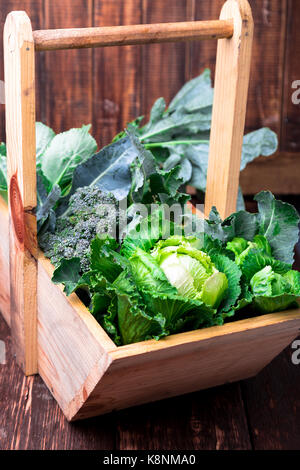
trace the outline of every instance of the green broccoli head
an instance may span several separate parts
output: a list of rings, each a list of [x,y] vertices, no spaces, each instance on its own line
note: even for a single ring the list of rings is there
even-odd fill
[[[46,256],[50,258],[53,264],[57,266],[62,258],[69,259],[73,257],[79,257],[81,261],[81,267],[83,272],[89,271],[90,263],[90,243],[97,235],[108,233],[113,237],[117,236],[116,229],[119,217],[119,213],[118,202],[113,195],[104,193],[99,189],[95,187],[84,187],[78,189],[70,199],[68,215],[57,219],[56,229],[54,233],[46,233],[40,237],[39,243]]]

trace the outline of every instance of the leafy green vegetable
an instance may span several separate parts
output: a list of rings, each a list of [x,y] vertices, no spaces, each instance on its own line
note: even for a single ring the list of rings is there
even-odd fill
[[[4,143],[1,143],[0,146],[0,194],[7,202],[7,168],[6,151],[6,147]]]
[[[151,150],[156,159],[158,164],[162,165],[163,169],[169,171],[176,166],[180,166],[179,176],[183,184],[189,184],[204,193],[206,189],[206,179],[208,166],[209,140],[212,114],[213,94],[209,69],[205,69],[202,74],[186,83],[173,99],[168,108],[163,98],[157,99],[151,110],[149,122],[140,128],[141,117],[134,121],[133,125],[138,136],[147,149]],[[278,140],[276,134],[268,128],[262,128],[244,136],[241,160],[241,171],[258,156],[270,156],[275,152],[278,146]],[[238,209],[244,209],[243,197],[240,188],[237,204]]]
[[[55,136],[55,133],[51,128],[40,122],[36,122],[36,159],[37,169],[39,170],[41,169],[42,161],[43,156],[46,150]]]
[[[51,260],[56,267],[62,259],[79,258],[83,272],[88,271],[90,264],[90,244],[97,234],[108,233],[114,234],[115,227],[119,216],[119,210],[116,199],[112,196],[101,192],[101,190],[95,187],[87,187],[83,188],[79,188],[70,199],[67,216],[58,218],[54,234],[49,231],[40,234],[39,243],[44,252]]]
[[[300,294],[300,273],[295,271],[289,271],[282,275],[273,271],[271,266],[265,266],[262,270],[257,272],[251,279],[250,284],[254,297],[253,299],[254,307],[259,311],[263,313],[270,313],[276,311],[284,310],[290,307],[299,307],[296,301]]]
[[[72,180],[72,176],[75,169],[80,163],[85,161],[95,153],[97,146],[95,139],[89,134],[90,124],[79,129],[70,129],[70,130],[57,135],[46,145],[45,151],[42,156],[41,167],[43,174],[47,179],[49,183],[48,192],[56,185],[59,185],[63,191],[67,190]]]
[[[272,249],[272,256],[277,260],[290,265],[293,263],[293,249],[298,239],[299,228],[298,227],[300,220],[299,215],[294,207],[289,204],[276,200],[270,191],[263,191],[256,195],[254,199],[258,202],[258,214],[251,214],[245,211],[240,211],[231,215],[223,221],[221,219],[215,208],[211,212],[209,219],[205,223],[205,233],[215,239],[225,242],[230,242],[236,237],[243,238],[249,241],[254,239],[255,235],[261,235],[261,238],[255,237],[256,245],[248,245],[249,250],[256,247],[260,251],[266,250],[267,245],[266,240],[270,248],[265,252],[269,256]],[[260,239],[260,245],[256,244]],[[230,250],[230,244],[226,247]],[[265,241],[261,246],[264,237]]]
[[[277,259],[287,263],[293,264],[293,249],[298,240],[299,228],[298,230],[299,220],[299,215],[294,207],[289,204],[276,200],[272,194],[266,190],[256,195],[254,199],[258,202],[259,218],[258,216],[259,229],[259,233],[265,236],[269,242],[273,252],[274,256]]]
[[[80,258],[74,258],[70,259],[62,259],[58,268],[54,272],[52,279],[54,283],[64,283],[64,290],[68,296],[74,291],[77,286],[80,279],[80,265],[81,263]]]
[[[182,237],[172,237],[158,243],[152,254],[169,281],[171,285],[175,286],[179,294],[183,297],[202,300],[205,304],[215,308],[219,305],[228,287],[228,282],[225,274],[218,271],[208,255],[194,247],[190,244],[189,239]]]
[[[238,311],[247,309],[252,313],[264,313],[282,310],[297,305],[296,301],[300,294],[300,273],[291,270],[291,265],[275,256],[273,247],[278,247],[276,235],[287,241],[286,250],[292,251],[292,241],[299,219],[288,205],[275,204],[266,191],[255,197],[260,201],[259,212],[255,214],[239,211],[222,221],[216,209],[212,210],[209,220],[204,223],[205,231],[189,236],[182,236],[182,228],[166,219],[163,206],[158,205],[151,216],[144,218],[128,232],[124,240],[119,242],[107,235],[98,236],[87,244],[88,252],[78,258],[73,248],[69,258],[57,263],[54,282],[64,282],[67,293],[84,291],[90,300],[90,310],[117,345],[146,340],[152,338],[158,339],[166,335],[214,325],[220,325]],[[74,218],[86,205],[84,197],[81,201],[78,189],[77,210],[69,212],[68,217]],[[266,227],[272,226],[276,219],[278,229],[270,238]],[[264,201],[271,202],[272,218],[267,218]],[[291,259],[291,254],[283,251],[280,257]],[[284,223],[288,214],[289,225]],[[85,256],[88,262],[82,262]],[[91,187],[84,189],[91,191]]]
[[[138,156],[138,150],[133,146],[129,137],[126,137],[118,141],[105,147],[91,158],[76,166],[73,176],[72,186],[68,194],[61,203],[58,209],[58,214],[63,216],[67,209],[70,196],[75,193],[76,190],[81,187],[89,186],[101,189],[101,191],[113,194],[117,200],[121,200],[127,196],[131,187],[131,165]]]

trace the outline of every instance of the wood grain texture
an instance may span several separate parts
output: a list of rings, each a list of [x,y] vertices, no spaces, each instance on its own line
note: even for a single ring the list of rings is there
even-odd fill
[[[17,360],[26,374],[30,375],[37,372],[37,329],[36,282],[37,272],[36,263],[37,251],[36,218],[34,212],[36,205],[36,172],[35,149],[35,76],[34,47],[30,20],[25,12],[12,12],[7,17],[4,30],[5,99],[6,103],[7,171],[9,201],[9,245],[10,267],[10,292],[11,324]]]
[[[0,3],[0,32],[1,30],[0,39],[0,64],[4,64],[3,57],[3,34],[4,25],[6,17],[11,11],[15,10],[19,11],[20,10],[26,11],[30,18],[32,25],[33,29],[39,29],[43,27],[43,0],[5,0]],[[6,141],[5,132],[5,106],[0,103],[0,141]],[[1,65],[0,70],[0,80],[4,80],[4,67],[5,66]],[[37,79],[37,95],[39,96],[41,92],[42,86]],[[37,115],[39,120],[40,118],[39,109]],[[37,71],[39,76],[39,71],[37,66]]]
[[[213,111],[210,138],[210,145],[207,178],[207,186],[205,198],[205,216],[209,216],[212,206],[216,206],[223,219],[235,212],[239,181],[241,155],[245,120],[251,58],[253,31],[253,22],[250,5],[246,0],[228,0],[223,6],[220,17],[221,19],[234,17],[234,36],[230,39],[222,39],[218,41]]]
[[[44,56],[44,64],[45,94],[44,99],[47,103],[45,113],[46,124],[53,128],[57,132],[61,132],[67,130],[72,127],[80,127],[84,124],[92,123],[92,98],[93,94],[92,83],[93,68],[92,61],[92,50],[75,50],[73,51],[54,51]],[[45,16],[44,20],[45,28],[76,27],[87,27],[92,26],[92,0],[64,0],[64,2],[55,6],[53,2],[49,0],[45,0],[44,4],[45,12]]]
[[[239,384],[229,384],[224,386],[191,394],[187,396],[178,397],[151,404],[133,408],[116,413],[117,433],[117,448],[121,450],[222,450],[251,449],[251,445],[245,412]]]
[[[0,294],[0,309],[8,325],[10,325],[10,288],[9,275],[10,277],[9,268],[9,223],[8,210],[6,202],[0,197],[0,241],[1,239],[0,248],[0,287],[1,285]]]
[[[214,78],[216,61],[217,43],[213,41],[209,41],[205,43],[203,42],[193,43],[191,46],[191,73],[192,77],[195,77],[202,73],[205,68],[210,68],[212,72],[212,78]],[[195,1],[194,10],[194,19],[198,21],[204,19],[208,19],[219,18],[222,7],[224,4],[224,0],[215,0],[210,2],[203,2]]]
[[[232,382],[253,376],[264,367],[297,336],[300,326],[300,311],[296,310],[289,313],[268,315],[211,328],[170,336],[159,341],[152,340],[120,347],[108,353],[113,362],[78,412],[72,416],[70,412],[66,415],[75,420],[89,417],[136,405],[212,387],[225,383]]]
[[[141,113],[141,89],[142,85],[141,68],[141,48],[136,46],[128,46],[120,48],[99,49],[93,50],[93,64],[94,68],[93,81],[93,133],[100,147],[110,143],[113,137],[126,127],[127,123]],[[140,6],[140,0],[129,0],[120,3],[119,0],[112,0],[108,2],[95,2],[94,15],[94,26],[114,26],[122,24],[128,25],[142,23],[142,14]]]
[[[252,195],[253,193],[257,193],[263,190],[270,190],[273,194],[298,195],[299,193],[300,165],[300,153],[295,153],[277,152],[275,155],[267,158],[262,157],[254,164],[249,165],[240,175],[240,183],[244,194]]]
[[[112,417],[103,417],[70,425],[67,421],[55,400],[39,376],[25,377],[16,363],[12,349],[10,332],[1,315],[0,316],[0,339],[5,345],[5,363],[0,363],[0,450],[58,450],[73,449],[88,450],[113,449],[115,438],[115,423]]]
[[[300,325],[300,314],[298,310],[264,316],[232,323],[217,327],[171,336],[158,342],[153,340],[121,347],[116,347],[101,327],[82,304],[76,295],[66,297],[61,286],[54,285],[51,280],[54,266],[40,253],[38,264],[38,333],[39,373],[58,402],[68,419],[80,419],[145,402],[168,397],[236,380],[253,375],[265,365],[297,335]],[[241,357],[237,361],[237,350]]]
[[[142,86],[142,103],[141,112],[148,118],[149,112],[156,99],[160,97],[164,97],[168,106],[173,97],[179,90],[190,76],[185,61],[185,56],[189,55],[190,44],[179,43],[177,44],[158,44],[142,46],[142,67],[141,71],[143,79]],[[190,0],[178,0],[167,8],[165,3],[158,0],[143,0],[143,23],[151,23],[181,21],[188,19]]]
[[[254,447],[259,450],[300,450],[300,423],[299,418],[300,414],[299,381],[299,366],[292,363],[291,357],[294,351],[291,347],[285,350],[284,353],[274,360],[270,366],[256,377],[246,381],[242,385],[243,394],[246,404],[249,423],[251,430],[251,436]]]
[[[11,341],[8,328],[0,314],[0,341],[5,341],[6,357],[5,364],[0,364],[0,449],[83,450],[117,449],[124,450],[139,449],[168,450],[251,449],[300,449],[299,431],[300,409],[298,405],[298,390],[300,385],[299,366],[292,365],[290,361],[291,347],[288,348],[255,378],[236,384],[232,384],[122,411],[112,414],[74,423],[68,423],[58,406],[39,376],[25,378],[16,363],[11,348]]]
[[[286,0],[267,1],[251,2],[252,12],[255,26],[249,90],[246,121],[247,130],[251,131],[258,128],[266,126],[270,127],[280,136],[281,114],[283,83],[283,74],[285,66],[285,59],[286,17]]]
[[[216,41],[196,41],[188,44],[164,45],[164,60],[154,68],[152,63],[159,59],[151,57],[151,78],[144,53],[148,47],[153,51],[157,46],[141,46],[133,48],[135,56],[132,67],[125,51],[131,47],[122,48],[122,54],[108,49],[107,58],[112,54],[111,69],[115,70],[111,76],[111,87],[103,72],[108,62],[90,59],[88,51],[79,51],[74,54],[61,52],[39,53],[36,65],[37,77],[37,118],[61,131],[83,124],[82,115],[87,116],[86,123],[90,121],[90,98],[93,102],[94,127],[92,131],[99,143],[108,143],[113,135],[123,129],[127,122],[142,113],[147,115],[152,104],[157,97],[166,95],[167,101],[176,93],[185,80],[202,72],[205,67],[215,68]],[[280,150],[275,158],[261,159],[254,162],[242,173],[241,181],[244,193],[253,194],[265,188],[264,181],[278,194],[299,194],[299,163],[298,106],[291,104],[291,81],[299,79],[297,55],[300,31],[298,27],[300,13],[296,0],[259,0],[251,2],[255,26],[250,84],[246,120],[246,132],[268,125],[280,135]],[[148,6],[144,1],[94,0],[97,18],[92,14],[91,22],[87,17],[88,3],[73,0],[73,14],[67,0],[62,3],[40,0],[7,0],[0,5],[0,27],[4,26],[5,16],[12,10],[25,10],[30,18],[34,29],[83,27],[116,24],[132,24],[146,21]],[[218,18],[224,0],[208,1],[186,0],[186,10],[182,7],[183,1],[166,0],[162,2],[150,0],[152,21],[212,20]],[[0,105],[0,140],[5,141],[4,105]],[[120,67],[122,74],[114,64],[119,60],[122,65],[126,56],[126,67]],[[1,37],[0,36],[0,63],[3,59]],[[119,22],[110,22],[108,18],[119,18]],[[0,68],[0,80],[5,79]],[[295,154],[292,162],[289,157],[291,153]],[[170,51],[173,59],[166,65],[169,59]],[[182,79],[176,85],[176,76]],[[76,90],[70,85],[76,82]],[[50,54],[55,54],[54,59],[50,59]],[[53,79],[56,87],[50,86]],[[92,92],[96,88],[97,98]],[[161,80],[162,75],[169,80]],[[102,130],[106,135],[101,138]],[[145,90],[142,97],[141,88]],[[100,107],[105,106],[104,112]]]
[[[233,33],[233,24],[231,20],[196,21],[186,22],[164,23],[139,25],[109,27],[75,28],[43,30],[36,30],[33,34],[36,51],[43,51],[69,49],[75,49],[97,47],[136,45],[152,43],[175,42],[208,39],[218,39],[231,37]]]
[[[40,254],[38,264],[38,357],[39,373],[65,413],[68,414],[70,407],[74,413],[80,408],[103,374],[108,367],[111,361],[105,350],[116,349],[115,345],[83,305],[75,294],[68,299],[60,287],[51,282],[52,271],[49,277],[49,269],[50,263]]]
[[[283,83],[282,119],[281,152],[298,152],[298,178],[300,175],[299,155],[300,149],[299,133],[300,119],[299,105],[300,94],[299,90],[300,86],[300,22],[299,5],[297,1],[293,0],[287,0],[287,18],[285,60]],[[292,100],[292,96],[295,92],[298,104],[294,104]],[[294,81],[296,83],[293,87]]]

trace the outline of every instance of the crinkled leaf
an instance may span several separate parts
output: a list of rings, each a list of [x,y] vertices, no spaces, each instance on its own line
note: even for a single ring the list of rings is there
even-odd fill
[[[176,295],[177,289],[170,284],[166,276],[153,257],[148,253],[138,247],[129,259],[133,278],[138,289],[147,290],[157,293],[168,294],[172,294]]]
[[[263,313],[271,313],[275,311],[285,310],[286,309],[293,306],[297,306],[296,300],[300,290],[300,278],[299,273],[295,275],[290,271],[283,275],[276,273],[270,266],[266,266],[252,277],[250,283],[254,298],[253,302],[254,304],[254,308]]]
[[[259,233],[267,238],[272,248],[273,256],[277,259],[289,264],[292,264],[294,259],[293,253],[294,247],[298,240],[299,230],[298,226],[300,221],[299,215],[296,209],[291,205],[275,199],[271,192],[267,191],[263,191],[256,195],[254,199],[258,202],[258,206],[259,214],[258,218],[259,224]]]
[[[249,282],[253,275],[262,269],[267,266],[271,266],[276,273],[283,274],[291,269],[291,264],[285,263],[270,256],[256,249],[250,249],[246,255],[243,261],[240,266],[244,276]]]
[[[219,312],[228,312],[234,304],[235,304],[241,293],[240,281],[242,273],[238,266],[233,261],[222,255],[212,255],[212,260],[218,270],[226,275],[228,282],[228,287],[225,298],[223,300],[219,308]]]
[[[158,338],[165,335],[166,333],[164,329],[164,320],[161,315],[157,314],[151,315],[145,311],[142,304],[142,300],[135,285],[128,274],[124,271],[115,282],[113,286],[116,290],[117,295],[118,325],[123,344],[127,344],[141,341],[152,338]]]

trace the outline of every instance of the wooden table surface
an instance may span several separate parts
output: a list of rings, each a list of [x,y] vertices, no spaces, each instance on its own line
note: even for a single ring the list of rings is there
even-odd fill
[[[134,449],[159,450],[258,449],[300,449],[300,365],[293,365],[291,359],[292,349],[288,348],[256,377],[245,381],[133,408],[80,422],[68,423],[45,385],[39,376],[25,377],[17,365],[11,353],[11,341],[8,327],[1,316],[0,321],[0,340],[4,341],[6,346],[6,364],[0,366],[0,449],[57,449],[130,450]]]
[[[4,341],[6,350],[6,364],[0,364],[0,449],[43,449],[134,450],[138,449],[157,450],[264,449],[270,450],[277,449],[300,450],[300,365],[293,365],[291,358],[294,351],[290,346],[283,352],[255,378],[150,404],[71,424],[67,422],[55,401],[39,376],[25,377],[17,365],[11,351],[11,341],[9,329],[0,313],[0,340]],[[300,269],[299,250],[296,259],[296,268]]]

